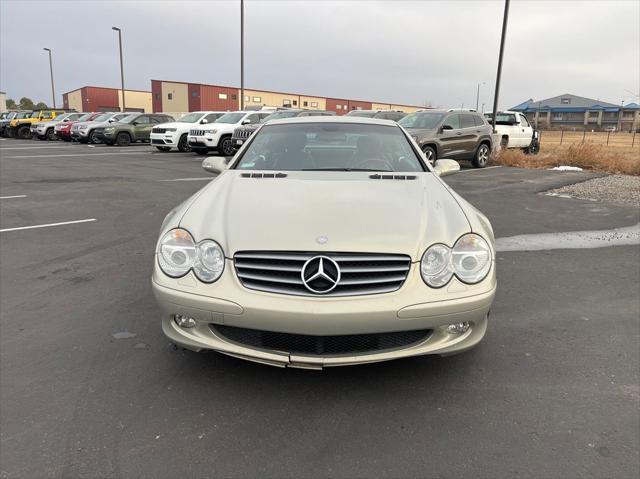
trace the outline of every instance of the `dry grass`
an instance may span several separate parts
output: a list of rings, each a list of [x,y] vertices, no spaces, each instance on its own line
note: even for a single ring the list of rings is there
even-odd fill
[[[543,130],[541,133],[541,145],[559,145],[562,140],[562,146],[569,146],[576,143],[589,142],[593,144],[619,148],[634,148],[640,152],[640,134],[635,134],[626,132],[607,132],[575,131]]]
[[[537,168],[546,169],[558,166],[573,166],[593,171],[640,176],[640,151],[636,148],[609,148],[589,142],[566,145],[558,145],[542,144],[540,153],[536,155],[528,155],[518,149],[503,150],[494,154],[493,162],[500,165],[527,168]]]

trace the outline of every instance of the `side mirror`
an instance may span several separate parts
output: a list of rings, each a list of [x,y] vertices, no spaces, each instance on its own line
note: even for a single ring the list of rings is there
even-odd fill
[[[440,130],[441,132],[447,130],[453,130],[453,127],[450,125],[445,124],[440,127]]]
[[[252,122],[248,119],[243,119],[245,120],[242,120],[241,124],[244,125],[251,123]]]
[[[201,124],[208,124],[208,120],[205,118],[201,120],[200,123]]]
[[[216,174],[219,174],[226,170],[228,166],[226,159],[223,157],[215,156],[217,157],[209,157],[204,160],[202,164],[202,167],[205,171]]]
[[[460,170],[460,166],[458,162],[454,160],[448,159],[440,159],[436,161],[434,169],[435,173],[440,177],[448,176],[457,172]]]
[[[134,126],[138,125],[139,123],[137,121],[133,121],[131,124]]]

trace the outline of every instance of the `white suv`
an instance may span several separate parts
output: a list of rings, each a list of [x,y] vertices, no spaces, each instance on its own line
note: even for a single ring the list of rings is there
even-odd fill
[[[227,156],[232,156],[235,150],[231,138],[233,133],[236,128],[243,125],[260,123],[273,112],[261,110],[262,111],[240,111],[227,113],[216,120],[214,123],[193,128],[189,131],[188,140],[191,150],[201,155],[205,155],[211,150],[217,150],[220,155]]]
[[[169,151],[173,148],[177,148],[180,152],[186,152],[190,151],[190,146],[187,138],[190,129],[194,128],[194,124],[199,124],[203,125],[211,123],[226,114],[226,112],[220,111],[200,111],[187,114],[175,122],[165,123],[153,127],[150,136],[150,140],[151,144],[161,151]]]

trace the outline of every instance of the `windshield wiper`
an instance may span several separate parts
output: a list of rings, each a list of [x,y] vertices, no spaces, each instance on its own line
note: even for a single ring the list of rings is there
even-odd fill
[[[345,171],[373,172],[383,171],[384,172],[392,172],[393,170],[370,169],[358,168],[311,168],[307,169],[303,169],[299,171]]]

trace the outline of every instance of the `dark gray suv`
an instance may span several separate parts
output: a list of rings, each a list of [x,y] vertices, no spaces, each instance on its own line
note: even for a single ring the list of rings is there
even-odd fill
[[[399,121],[398,124],[405,128],[418,144],[427,158],[432,164],[440,158],[445,158],[459,160],[470,160],[474,167],[482,168],[487,165],[492,148],[491,127],[480,114],[472,110],[424,110],[410,114]]]

